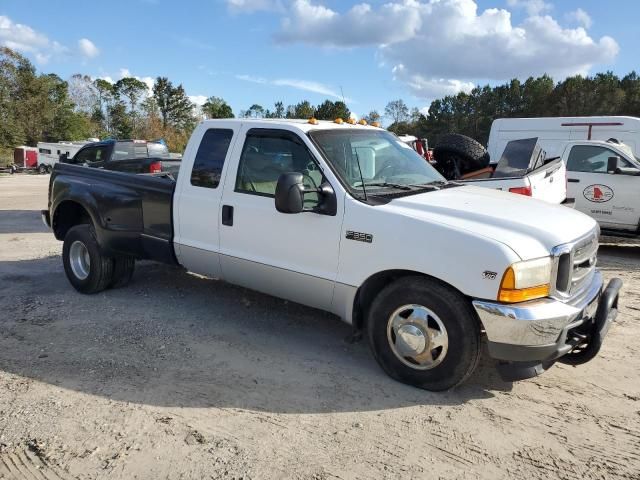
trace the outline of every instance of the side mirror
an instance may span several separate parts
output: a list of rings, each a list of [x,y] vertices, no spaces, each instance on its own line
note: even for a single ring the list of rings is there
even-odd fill
[[[318,189],[313,189],[309,190],[305,188],[303,174],[299,173],[282,173],[279,178],[276,186],[275,197],[275,206],[278,212],[289,214],[294,214],[304,212],[313,212],[331,216],[335,216],[337,212],[337,199],[334,190],[328,182],[323,182]],[[307,193],[317,193],[319,200],[319,205],[311,209],[304,209],[304,195]]]
[[[620,168],[620,167],[616,169],[616,174],[632,176],[640,176],[640,171],[636,168]]]
[[[278,212],[290,214],[302,213],[304,204],[304,192],[303,175],[300,173],[282,173],[279,178],[276,186],[275,197],[275,205]]]
[[[618,166],[620,158],[617,156],[611,156],[613,157],[608,157],[607,166],[607,173],[611,174],[615,174],[618,169]]]

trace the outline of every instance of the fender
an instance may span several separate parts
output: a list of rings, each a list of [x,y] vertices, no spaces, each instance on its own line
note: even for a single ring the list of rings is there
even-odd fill
[[[59,208],[67,202],[72,202],[82,207],[89,217],[94,227],[97,241],[103,251],[108,255],[132,255],[139,258],[147,257],[141,238],[144,231],[141,195],[133,189],[122,185],[93,182],[89,179],[70,175],[64,175],[53,178],[51,211],[52,227],[58,240],[63,240],[67,230],[81,220],[75,217],[68,220],[69,224],[65,226],[65,221],[59,218]]]

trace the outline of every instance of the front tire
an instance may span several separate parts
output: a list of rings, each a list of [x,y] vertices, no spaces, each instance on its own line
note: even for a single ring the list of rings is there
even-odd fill
[[[431,391],[440,391],[452,388],[463,382],[472,374],[478,363],[480,355],[480,332],[479,323],[469,301],[458,292],[434,280],[423,277],[413,276],[402,278],[385,287],[374,300],[370,309],[367,323],[369,344],[378,363],[389,376],[401,382]]]
[[[85,224],[72,227],[67,233],[64,239],[63,250],[63,263],[65,272],[69,281],[76,290],[82,293],[89,294],[97,293],[110,287],[113,276],[113,259],[103,255],[97,242],[93,229],[90,225]]]

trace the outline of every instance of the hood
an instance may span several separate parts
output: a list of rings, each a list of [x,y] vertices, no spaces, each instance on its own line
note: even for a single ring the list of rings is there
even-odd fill
[[[523,260],[549,255],[552,247],[573,241],[595,229],[597,225],[593,219],[571,208],[560,205],[555,205],[521,195],[491,189],[472,186],[461,186],[394,199],[383,207],[402,215],[420,220],[445,224],[454,229],[470,231],[503,243],[512,249]]]

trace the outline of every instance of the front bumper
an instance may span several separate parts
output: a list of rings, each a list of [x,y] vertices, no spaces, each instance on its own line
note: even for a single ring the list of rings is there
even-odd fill
[[[578,299],[565,303],[558,300],[548,298],[517,304],[503,304],[478,300],[472,302],[485,329],[488,341],[489,354],[496,359],[516,363],[511,367],[521,367],[534,368],[535,372],[505,374],[504,377],[526,378],[543,371],[557,360],[575,364],[584,363],[597,355],[610,325],[617,315],[618,296],[622,283],[620,279],[612,279],[604,290],[601,272],[596,271],[589,287]]]

